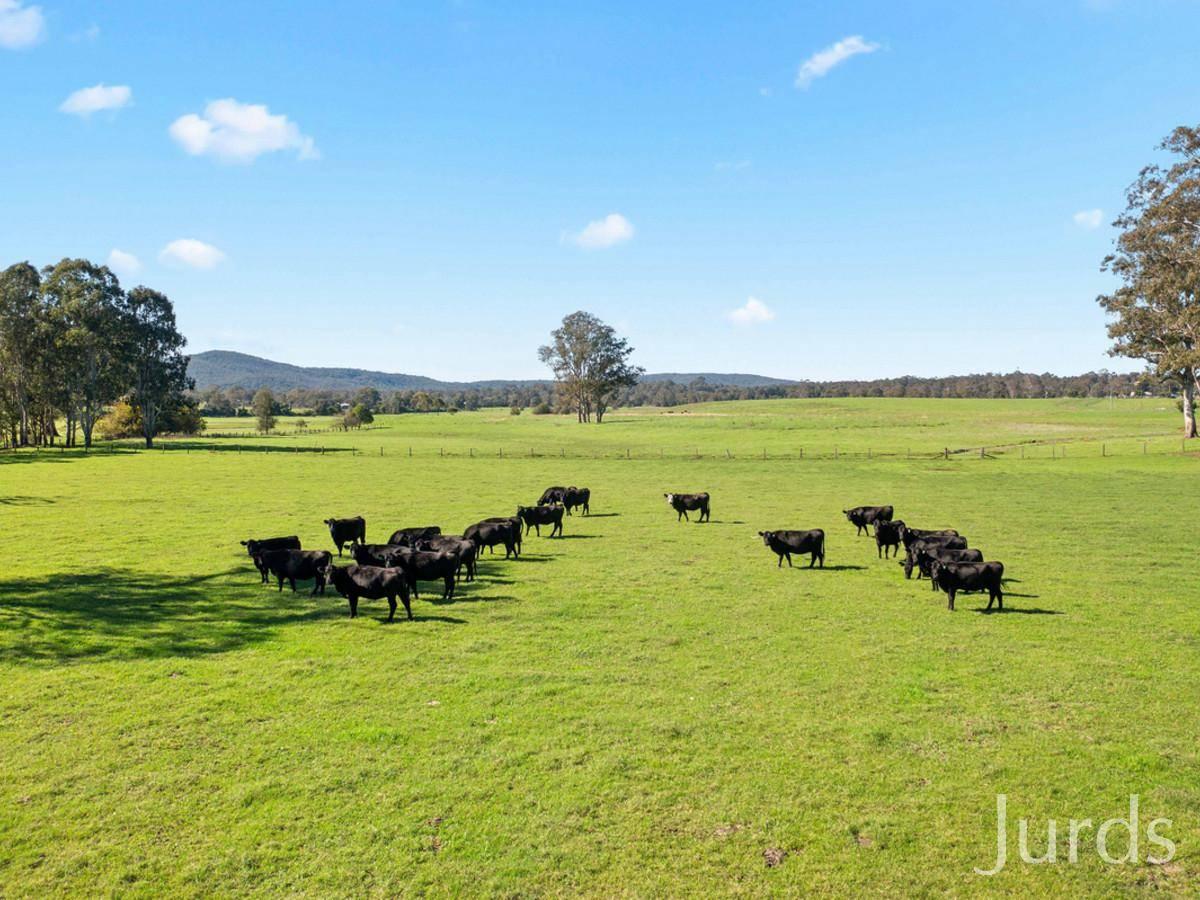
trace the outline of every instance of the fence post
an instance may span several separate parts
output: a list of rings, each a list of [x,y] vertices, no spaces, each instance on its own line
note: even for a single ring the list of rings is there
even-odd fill
[[[870,447],[869,447],[867,451],[867,457],[869,461],[872,457],[872,451]]]
[[[503,449],[502,446],[499,450],[499,458],[503,459]]]
[[[1148,442],[1143,441],[1143,455],[1147,455],[1147,446]]]
[[[730,459],[731,457],[730,451],[727,448],[726,453],[727,459]]]
[[[835,460],[838,459],[838,449],[835,445],[834,456]]]
[[[981,447],[980,450],[980,457],[981,459],[985,458],[985,448]]]
[[[630,448],[627,447],[627,454],[626,456],[627,460],[631,459]]]
[[[408,454],[410,458],[411,458],[413,454],[412,448],[411,445],[408,449]]]
[[[949,453],[948,447],[944,447],[944,459],[948,461]]]
[[[1025,454],[1024,453],[1024,449],[1025,451],[1024,445],[1021,445],[1020,450],[1020,459],[1024,459]]]
[[[381,445],[380,450],[380,456],[383,457],[384,455],[384,449]]]
[[[804,449],[802,446],[800,449],[800,458],[803,459],[804,457]]]
[[[1103,442],[1102,445],[1102,458],[1107,456],[1106,455],[1106,446]]]

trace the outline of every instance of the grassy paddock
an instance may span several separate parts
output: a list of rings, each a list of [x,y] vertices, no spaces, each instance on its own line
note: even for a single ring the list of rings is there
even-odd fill
[[[230,452],[224,439],[179,444],[213,451],[0,456],[0,540],[7,562],[0,593],[0,894],[303,893],[338,896],[432,893],[693,895],[881,891],[893,894],[1106,894],[1141,886],[1193,894],[1200,886],[1200,780],[1196,458],[1178,452],[1120,457],[783,460],[786,446],[935,449],[1058,437],[1084,443],[1170,437],[1177,414],[1165,401],[784,401],[625,412],[599,428],[502,412],[385,418],[380,429],[355,434],[237,439],[249,449],[328,446],[338,453]],[[416,621],[385,625],[382,602],[352,623],[343,602],[263,588],[235,542],[250,535],[299,533],[308,547],[328,546],[321,518],[363,513],[372,540],[400,525],[437,522],[451,529],[512,509],[554,482],[591,486],[594,516],[568,518],[564,540],[529,538],[521,562],[488,561],[455,603],[415,601]],[[982,615],[986,599],[962,598],[956,613],[854,535],[841,507],[888,501],[913,525],[955,525],[1011,575],[1005,615]],[[1079,864],[1066,863],[1066,819],[1120,816],[1131,792],[1141,795],[1142,865],[1105,866],[1086,842]],[[829,539],[826,571],[777,570],[756,529],[825,527]],[[1016,860],[1016,817],[1033,819],[1035,853],[1043,851],[1047,818],[1059,820],[1059,865],[1027,866]],[[989,880],[971,872],[993,861],[996,793],[1008,794],[1011,822],[1009,869]],[[713,523],[676,525],[663,490],[710,490]],[[1145,821],[1168,816],[1180,853],[1169,866],[1146,865]],[[465,455],[473,446],[513,447],[504,460]],[[778,867],[763,863],[770,848],[788,851]],[[548,452],[533,460],[514,451],[525,444]]]

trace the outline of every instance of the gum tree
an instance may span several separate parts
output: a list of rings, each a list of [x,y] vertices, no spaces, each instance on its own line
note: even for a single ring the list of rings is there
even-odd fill
[[[1197,437],[1194,407],[1200,363],[1200,127],[1178,127],[1158,146],[1176,158],[1169,166],[1148,165],[1127,191],[1127,208],[1114,224],[1121,229],[1113,252],[1105,258],[1102,268],[1118,276],[1122,284],[1110,294],[1097,297],[1098,302],[1113,318],[1107,329],[1113,343],[1109,354],[1145,360],[1158,377],[1180,383],[1183,396],[1184,438]]]

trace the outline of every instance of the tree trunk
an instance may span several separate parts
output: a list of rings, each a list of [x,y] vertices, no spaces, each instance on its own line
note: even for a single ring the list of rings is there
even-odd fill
[[[1194,407],[1196,385],[1194,372],[1185,372],[1182,379],[1183,389],[1184,439],[1197,438],[1197,430]]]

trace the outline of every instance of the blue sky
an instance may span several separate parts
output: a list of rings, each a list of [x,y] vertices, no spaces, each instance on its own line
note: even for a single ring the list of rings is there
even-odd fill
[[[192,350],[235,349],[301,364],[363,366],[453,379],[544,376],[535,350],[562,315],[583,307],[616,325],[637,347],[636,361],[653,371],[750,371],[797,379],[1138,367],[1106,356],[1104,319],[1093,298],[1110,284],[1099,268],[1125,188],[1173,126],[1200,121],[1200,4],[1189,0],[1011,0],[1000,2],[519,3],[515,2],[185,3],[0,0],[0,260],[47,263],[67,255],[114,259],[126,284],[147,283],[171,295]]]

